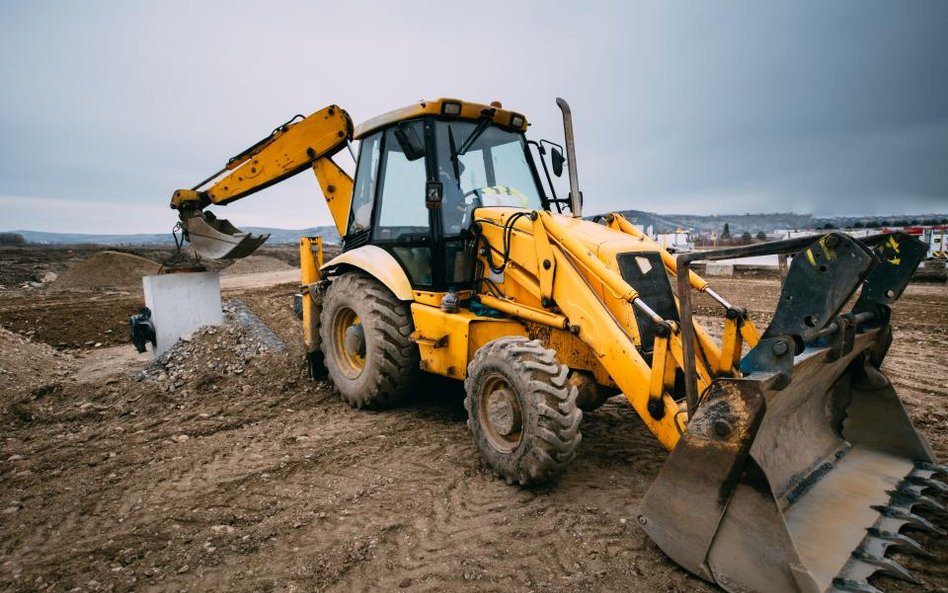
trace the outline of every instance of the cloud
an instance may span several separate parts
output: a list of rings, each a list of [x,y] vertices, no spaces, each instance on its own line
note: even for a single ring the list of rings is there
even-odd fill
[[[479,10],[448,3],[353,3],[329,6],[310,2],[273,2],[264,10],[252,3],[175,1],[144,3],[102,2],[0,3],[0,75],[5,83],[0,100],[0,135],[5,139],[0,164],[0,196],[50,196],[76,204],[115,203],[122,207],[102,212],[96,223],[113,232],[126,227],[129,217],[111,214],[161,211],[172,191],[200,180],[292,115],[337,103],[361,121],[424,97],[455,96],[485,102],[497,99],[531,119],[530,136],[562,141],[562,125],[552,99],[563,95],[573,107],[583,188],[590,208],[632,207],[662,211],[777,211],[867,213],[874,209],[941,210],[948,201],[948,76],[948,39],[941,27],[948,19],[948,2],[920,1],[907,10],[902,4],[870,0],[769,4],[747,1],[705,3],[597,2],[578,7],[568,2],[485,2]],[[226,215],[242,225],[278,226],[305,217],[306,225],[331,223],[312,179],[290,181],[228,208]],[[45,220],[57,230],[77,230],[72,219],[38,209],[41,201],[23,202],[2,220]],[[135,223],[160,232],[167,223],[167,213]]]

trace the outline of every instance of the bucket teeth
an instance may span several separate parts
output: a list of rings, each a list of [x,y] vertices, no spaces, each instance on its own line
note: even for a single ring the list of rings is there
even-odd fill
[[[941,511],[945,511],[947,507],[938,501],[917,491],[909,486],[900,485],[899,489],[894,491],[886,491],[891,497],[891,505],[909,508],[915,505],[920,504],[926,505],[931,508]]]
[[[904,480],[906,483],[923,487],[924,488],[931,488],[942,493],[948,493],[948,485],[940,481],[933,478],[928,478],[916,475],[909,475]]]
[[[923,461],[919,461],[914,464],[917,469],[930,472],[934,474],[940,474],[943,476],[948,477],[948,465]]]
[[[860,561],[877,567],[877,571],[888,575],[920,586],[922,583],[911,575],[909,571],[893,560],[882,556],[875,556],[860,550],[853,552],[853,557]]]
[[[859,581],[851,579],[841,578],[838,577],[833,580],[833,591],[838,591],[858,593],[884,593],[883,591],[871,585],[866,581]]]
[[[881,530],[872,526],[866,531],[873,537],[882,540],[889,546],[893,546],[915,552],[919,555],[930,558],[935,556],[923,547],[914,539],[900,533]]]
[[[903,508],[891,506],[874,505],[872,508],[880,513],[884,517],[901,520],[905,522],[930,531],[942,536],[946,535],[946,532],[925,519]]]

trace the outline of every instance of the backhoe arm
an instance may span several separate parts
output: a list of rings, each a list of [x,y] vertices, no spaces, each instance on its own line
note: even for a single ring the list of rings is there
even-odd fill
[[[200,254],[211,258],[242,257],[256,249],[266,238],[243,233],[228,223],[201,211],[205,206],[224,205],[240,199],[293,176],[311,167],[318,180],[340,235],[345,235],[353,186],[353,179],[331,160],[332,156],[342,150],[352,138],[353,126],[349,114],[333,104],[306,117],[298,116],[273,130],[271,134],[230,159],[224,168],[190,189],[180,189],[174,192],[170,206],[179,211],[185,234]]]

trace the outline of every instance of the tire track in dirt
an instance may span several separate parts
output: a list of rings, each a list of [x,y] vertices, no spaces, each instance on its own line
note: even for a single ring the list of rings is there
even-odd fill
[[[684,573],[659,551],[636,524],[636,507],[667,456],[620,396],[585,417],[579,455],[556,485],[532,490],[509,486],[484,467],[468,433],[458,386],[425,385],[414,399],[393,410],[378,413],[352,410],[330,394],[325,383],[312,384],[300,376],[297,322],[287,308],[289,287],[244,291],[240,297],[290,345],[289,357],[262,357],[244,375],[215,377],[206,385],[172,393],[116,375],[93,385],[67,383],[30,402],[38,416],[32,424],[0,416],[8,435],[0,460],[0,493],[6,506],[14,499],[23,507],[0,520],[0,590],[34,591],[56,580],[53,590],[172,591],[554,591],[720,591]],[[944,456],[945,358],[936,346],[945,337],[929,302],[948,303],[947,294],[911,288],[896,309],[896,342],[885,364],[901,395],[919,399],[908,409]],[[730,281],[735,301],[764,316],[776,297],[776,281]],[[924,541],[939,555],[929,571],[919,567],[929,591],[943,585],[944,542]],[[908,591],[913,589],[885,580],[884,590]],[[16,453],[26,458],[12,462],[3,461]]]

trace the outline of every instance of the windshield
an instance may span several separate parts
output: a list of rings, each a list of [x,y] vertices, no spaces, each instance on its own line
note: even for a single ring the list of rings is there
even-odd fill
[[[477,121],[435,121],[439,181],[443,184],[444,196],[442,210],[445,235],[457,234],[470,225],[474,209],[481,206],[505,206],[532,209],[541,209],[541,201],[533,173],[526,159],[525,142],[521,134],[490,125],[474,140],[463,155],[456,154],[462,143],[471,136],[477,126]]]

